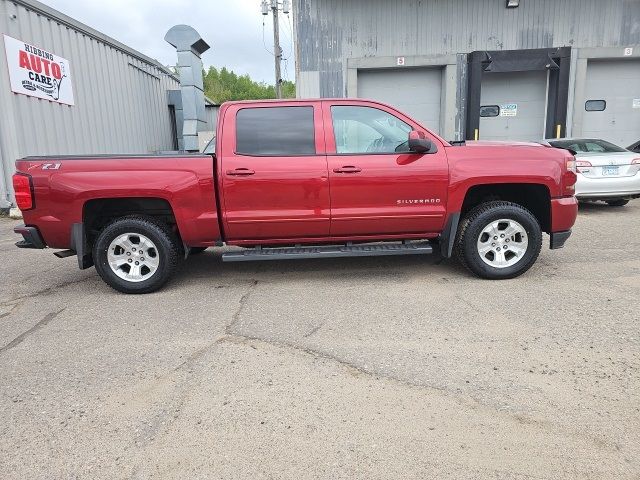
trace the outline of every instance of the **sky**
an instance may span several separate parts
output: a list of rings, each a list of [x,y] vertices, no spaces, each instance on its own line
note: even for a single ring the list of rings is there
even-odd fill
[[[211,48],[201,56],[206,69],[211,65],[220,68],[224,66],[240,74],[249,74],[253,80],[274,84],[273,31],[273,20],[271,15],[265,16],[261,14],[261,0],[54,0],[40,0],[45,4],[85,24],[166,65],[176,64],[176,50],[164,40],[164,35],[175,24],[188,24],[195,28]],[[282,75],[284,79],[294,81],[295,73],[292,39],[293,18],[291,12],[288,18],[280,13],[280,35],[283,54]]]

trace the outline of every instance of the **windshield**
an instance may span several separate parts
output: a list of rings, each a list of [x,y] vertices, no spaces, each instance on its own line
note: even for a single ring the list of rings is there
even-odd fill
[[[215,154],[216,141],[216,137],[214,136],[205,147],[202,152],[202,153],[207,154]]]
[[[618,146],[606,141],[598,139],[581,139],[577,140],[567,140],[549,141],[549,144],[557,148],[567,149],[572,150],[578,153],[602,153],[621,152],[625,152],[626,150]]]

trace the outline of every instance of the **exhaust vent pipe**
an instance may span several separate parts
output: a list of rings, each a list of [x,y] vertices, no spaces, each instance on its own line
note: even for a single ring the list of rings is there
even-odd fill
[[[201,55],[210,48],[195,29],[187,25],[176,25],[167,32],[164,39],[177,50],[178,61],[177,65],[181,85],[182,127],[182,139],[178,134],[179,140],[178,149],[195,152],[199,151],[198,138],[198,132],[203,130],[207,123],[203,87],[202,71],[203,67]],[[180,125],[176,126],[180,130]]]

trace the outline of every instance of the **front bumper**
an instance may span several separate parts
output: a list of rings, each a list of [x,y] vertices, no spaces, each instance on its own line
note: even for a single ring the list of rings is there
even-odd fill
[[[578,212],[578,202],[575,196],[569,196],[565,197],[551,198],[551,232],[562,232],[571,230],[577,218]]]
[[[23,236],[23,240],[16,242],[15,245],[20,248],[43,249],[47,247],[39,232],[36,227],[32,227],[21,225],[14,228],[14,232]]]

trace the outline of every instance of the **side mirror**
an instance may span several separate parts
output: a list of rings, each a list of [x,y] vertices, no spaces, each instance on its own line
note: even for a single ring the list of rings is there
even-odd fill
[[[425,133],[421,131],[414,130],[409,132],[408,143],[408,147],[410,152],[419,153],[432,153],[438,151],[432,141],[427,138]]]

